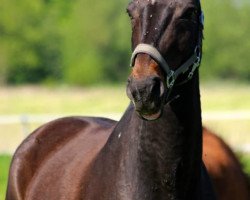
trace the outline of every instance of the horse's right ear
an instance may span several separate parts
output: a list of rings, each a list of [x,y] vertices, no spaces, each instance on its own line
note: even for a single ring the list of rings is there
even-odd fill
[[[134,5],[133,1],[129,2],[127,7],[126,10],[128,13],[133,9]]]
[[[129,3],[126,10],[129,16],[132,17],[133,13],[133,10],[135,10],[135,6],[136,7],[134,2],[132,1],[130,2]]]

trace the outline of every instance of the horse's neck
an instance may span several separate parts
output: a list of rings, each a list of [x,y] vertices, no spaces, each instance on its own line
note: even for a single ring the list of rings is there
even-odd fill
[[[110,137],[108,142],[101,153],[105,160],[101,159],[102,170],[111,171],[110,179],[106,180],[115,183],[114,190],[116,199],[147,199],[151,200],[172,199],[183,199],[184,195],[188,199],[195,199],[193,195],[199,180],[200,174],[201,152],[201,125],[199,91],[198,82],[193,81],[173,92],[180,94],[180,97],[168,105],[165,106],[163,114],[161,118],[155,121],[148,122],[140,119],[134,111],[133,107],[130,106]]]

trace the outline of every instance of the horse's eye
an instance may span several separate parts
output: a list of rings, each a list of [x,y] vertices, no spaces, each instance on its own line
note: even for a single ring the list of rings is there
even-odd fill
[[[193,8],[189,8],[191,9],[186,10],[182,15],[180,18],[181,20],[196,21],[197,19],[198,13],[197,9]]]

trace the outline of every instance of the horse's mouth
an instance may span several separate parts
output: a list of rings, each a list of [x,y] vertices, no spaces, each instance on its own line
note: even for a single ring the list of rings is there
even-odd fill
[[[160,109],[159,111],[153,114],[140,114],[141,118],[148,121],[153,121],[159,119],[161,116],[162,112]]]

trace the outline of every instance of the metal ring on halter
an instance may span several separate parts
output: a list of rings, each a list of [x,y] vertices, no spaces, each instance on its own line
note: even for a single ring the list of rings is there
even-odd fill
[[[166,80],[167,78],[166,83],[167,81],[167,86],[169,89],[173,87],[175,82],[175,78],[176,80],[175,75],[175,74],[173,70],[171,70],[169,74],[168,73]]]
[[[195,71],[200,65],[201,58],[200,57],[200,51],[197,56],[196,60],[193,65],[191,70],[188,75],[188,80],[190,80],[192,78]]]

